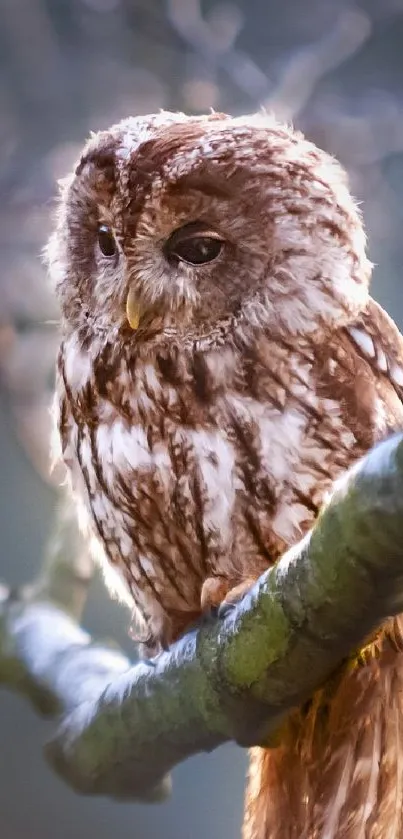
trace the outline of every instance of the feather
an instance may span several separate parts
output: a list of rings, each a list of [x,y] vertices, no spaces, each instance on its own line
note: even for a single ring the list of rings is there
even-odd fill
[[[382,700],[377,700],[372,719],[367,719],[366,730],[366,738],[371,741],[367,756],[361,757],[358,753],[357,760],[356,773],[361,771],[368,761],[367,772],[367,781],[364,787],[362,802],[358,808],[354,835],[355,839],[366,839],[367,835],[367,826],[370,819],[374,814],[376,807],[379,772],[381,757],[382,735]]]
[[[334,678],[313,699],[308,708],[294,713],[278,735],[281,745],[265,751],[254,749],[247,797],[243,839],[399,839],[403,834],[403,749],[401,720],[403,712],[403,667],[402,618],[397,618],[387,624],[376,639],[371,641],[355,659],[344,666]]]
[[[321,831],[321,839],[333,839],[337,833],[340,819],[340,813],[348,798],[349,786],[354,764],[353,765],[354,755],[352,746],[343,749],[342,761],[343,765],[341,772],[341,776],[338,782],[338,786],[332,799],[330,800],[329,805],[326,809],[326,816],[324,825]]]
[[[390,638],[391,646],[384,657],[380,675],[383,704],[382,713],[383,732],[378,790],[378,805],[368,835],[371,839],[383,839],[383,837],[401,837],[403,830],[403,766],[401,720],[403,709],[403,684],[402,669],[403,663],[401,651],[397,654],[396,647],[401,650],[402,638],[401,639],[402,620],[400,616],[392,623],[393,634]]]

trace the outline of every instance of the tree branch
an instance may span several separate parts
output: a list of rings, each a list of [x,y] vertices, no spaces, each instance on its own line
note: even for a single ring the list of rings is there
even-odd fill
[[[261,577],[238,605],[220,609],[217,616],[201,623],[164,654],[133,666],[121,653],[97,646],[73,620],[50,602],[29,599],[22,602],[5,596],[0,604],[0,683],[25,694],[41,712],[60,715],[56,734],[47,748],[48,759],[62,777],[79,792],[125,798],[157,799],[169,791],[169,770],[178,762],[197,752],[210,750],[231,738],[243,745],[264,743],[288,711],[311,695],[341,661],[384,619],[403,610],[403,434],[381,444],[339,482],[329,503],[310,534]],[[57,589],[41,587],[46,596]]]

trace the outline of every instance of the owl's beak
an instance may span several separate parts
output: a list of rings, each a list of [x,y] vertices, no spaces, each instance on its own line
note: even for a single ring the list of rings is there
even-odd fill
[[[132,286],[129,290],[126,302],[126,311],[127,319],[130,325],[133,330],[137,330],[140,322],[142,311],[135,291]]]

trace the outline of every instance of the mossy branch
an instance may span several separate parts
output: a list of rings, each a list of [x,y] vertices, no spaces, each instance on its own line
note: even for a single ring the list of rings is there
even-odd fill
[[[52,598],[69,610],[72,598],[58,595],[57,568],[47,570],[47,579],[53,579],[52,585],[41,584],[34,597],[10,598],[4,592],[0,608],[0,683],[25,694],[41,712],[59,716],[56,733],[46,750],[50,763],[71,786],[83,793],[108,795],[122,799],[158,799],[169,791],[169,769],[196,752],[209,751],[231,738],[242,745],[264,743],[288,711],[308,697],[366,636],[386,618],[403,610],[403,436],[399,435],[378,446],[338,483],[329,503],[310,534],[261,577],[239,604],[219,610],[217,616],[204,621],[158,658],[133,665],[120,653],[97,646],[69,615],[51,602]],[[64,576],[64,591],[72,589],[76,570],[71,566],[71,582]]]

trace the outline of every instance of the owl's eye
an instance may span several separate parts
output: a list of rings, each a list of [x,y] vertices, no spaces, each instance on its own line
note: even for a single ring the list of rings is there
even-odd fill
[[[116,255],[117,251],[117,244],[112,230],[109,226],[105,224],[100,224],[98,230],[98,243],[102,254],[107,257],[112,257]]]
[[[195,225],[189,225],[174,232],[165,245],[165,252],[168,258],[173,258],[192,265],[199,265],[211,262],[218,257],[224,245],[222,238],[216,233],[206,230],[195,230]]]

